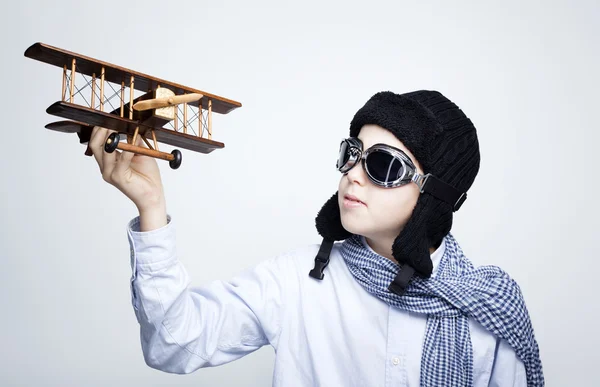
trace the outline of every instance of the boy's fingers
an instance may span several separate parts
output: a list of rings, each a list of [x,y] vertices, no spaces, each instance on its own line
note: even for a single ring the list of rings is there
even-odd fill
[[[114,178],[113,174],[117,166],[118,160],[121,156],[121,152],[116,150],[112,153],[107,153],[104,155],[103,162],[102,176],[105,181],[112,184],[114,183],[113,178]]]
[[[115,172],[120,176],[129,168],[132,160],[135,155],[133,152],[123,151],[120,155],[116,163]],[[141,136],[137,136],[135,145],[140,146],[141,144]]]
[[[120,155],[120,156],[115,166],[115,172],[118,176],[122,176],[125,172],[130,167],[131,161],[135,155],[134,153],[126,151],[123,151]]]
[[[102,158],[103,170],[104,172],[104,168],[110,167],[112,171],[114,167],[114,165],[117,161],[117,154],[116,149],[114,152],[110,153],[104,151],[104,145],[109,136],[116,131],[112,130],[107,130],[106,136],[103,141],[101,145],[101,151],[103,154]]]
[[[103,168],[103,154],[105,153],[103,148],[107,135],[108,130],[97,126],[93,128],[91,136],[88,145],[94,156],[97,162],[101,172],[102,172]]]

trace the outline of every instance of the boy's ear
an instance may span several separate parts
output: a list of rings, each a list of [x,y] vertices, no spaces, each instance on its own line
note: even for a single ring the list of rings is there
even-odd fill
[[[331,241],[344,240],[351,236],[351,233],[344,229],[342,225],[338,201],[338,192],[336,192],[324,205],[319,212],[315,220],[317,230],[322,237]]]

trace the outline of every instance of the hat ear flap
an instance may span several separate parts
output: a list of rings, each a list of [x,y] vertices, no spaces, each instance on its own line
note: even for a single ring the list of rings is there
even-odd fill
[[[429,194],[425,193],[420,195],[412,214],[403,229],[393,243],[392,250],[394,258],[401,264],[407,264],[414,268],[416,273],[422,277],[427,278],[432,274],[433,266],[429,249],[433,247],[437,248],[445,236],[449,233],[452,226],[453,218],[452,206],[445,202]]]
[[[342,225],[341,220],[337,191],[324,205],[319,212],[316,218],[316,228],[320,235],[324,238],[331,241],[344,240],[350,237],[351,233],[344,229]]]
[[[411,216],[402,230],[395,240],[392,246],[392,253],[397,262],[402,265],[406,264],[412,267],[418,275],[427,278],[432,274],[433,266],[429,251],[430,244],[427,234],[427,219],[431,213],[427,202],[430,197],[429,195],[420,195],[414,208]]]

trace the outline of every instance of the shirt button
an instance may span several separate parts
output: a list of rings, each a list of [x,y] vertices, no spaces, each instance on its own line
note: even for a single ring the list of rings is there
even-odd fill
[[[399,364],[400,362],[399,358],[398,357],[394,357],[392,360],[392,364],[395,366]]]

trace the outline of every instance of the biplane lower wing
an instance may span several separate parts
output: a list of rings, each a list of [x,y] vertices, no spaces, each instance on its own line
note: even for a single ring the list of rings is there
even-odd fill
[[[47,129],[61,132],[66,133],[80,133],[84,128],[88,127],[93,128],[87,124],[81,122],[75,121],[58,121],[50,123],[45,126]]]
[[[75,121],[59,121],[50,123],[45,126],[47,129],[61,132],[66,133],[77,133],[81,144],[86,144],[90,141],[92,132],[93,130],[93,126],[81,122]],[[87,156],[91,156],[93,153],[88,146],[85,153]]]
[[[130,135],[134,135],[136,128],[139,128],[139,133],[151,139],[150,131],[154,131],[157,141],[174,146],[206,154],[211,152],[216,149],[225,148],[223,143],[207,139],[168,129],[151,127],[132,120],[82,106],[63,101],[58,101],[47,108],[47,113],[79,122],[71,124],[62,121],[54,124],[54,128],[46,126],[50,129],[69,132],[75,131],[76,125],[98,126],[113,130]]]

